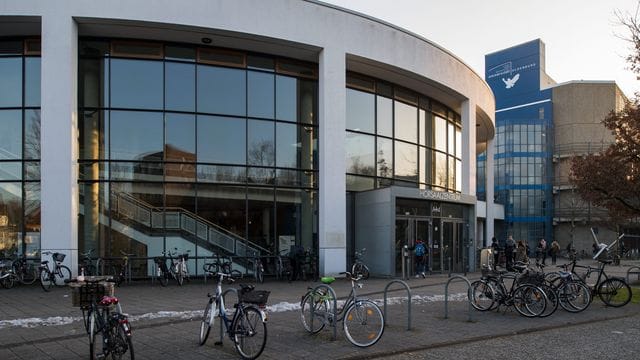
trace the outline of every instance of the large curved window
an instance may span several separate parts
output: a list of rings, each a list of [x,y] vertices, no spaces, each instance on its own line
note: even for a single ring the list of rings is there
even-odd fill
[[[460,116],[435,101],[397,86],[392,85],[358,74],[348,73],[347,78],[346,101],[347,116],[346,121],[346,167],[348,191],[360,191],[392,185],[435,189],[441,191],[460,192],[462,187],[461,175],[462,167],[462,131]],[[376,171],[370,171],[372,163]]]
[[[40,153],[40,77],[40,43],[39,39],[19,40],[0,40],[0,126],[2,130],[0,135],[0,257],[10,257],[16,253],[37,256],[40,249]]]
[[[79,46],[80,184],[79,238],[81,250],[96,249],[101,257],[119,256],[121,251],[149,257],[161,255],[163,251],[190,251],[193,260],[217,254],[231,256],[274,255],[296,244],[316,252],[317,240],[317,138],[317,65],[293,60],[229,50],[137,41],[81,39]],[[138,275],[147,275],[152,265],[144,260],[132,264]],[[5,153],[17,151],[21,146],[7,138]],[[7,114],[17,130],[22,128],[19,117],[14,120]],[[193,264],[194,272],[203,268]]]

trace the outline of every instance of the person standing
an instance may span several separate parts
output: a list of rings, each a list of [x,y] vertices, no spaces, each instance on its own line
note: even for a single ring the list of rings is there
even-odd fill
[[[558,242],[555,240],[555,238],[550,247],[550,253],[552,262],[552,266],[556,264],[557,256],[560,251],[560,247]]]
[[[500,248],[499,250],[499,245],[495,236],[493,237],[492,238],[492,242],[491,247],[493,252],[494,260],[494,264],[493,268],[495,269],[499,264],[499,259],[500,253],[499,255]]]
[[[546,258],[547,254],[547,246],[546,242],[544,238],[540,238],[537,248],[537,257],[537,261],[543,265],[545,265]]]
[[[506,266],[507,270],[511,271],[513,269],[514,253],[516,245],[516,244],[512,236],[513,235],[509,235],[505,246]]]
[[[523,240],[519,240],[517,244],[516,255],[516,261],[524,263],[528,263],[529,259],[527,253],[527,249],[524,241]]]

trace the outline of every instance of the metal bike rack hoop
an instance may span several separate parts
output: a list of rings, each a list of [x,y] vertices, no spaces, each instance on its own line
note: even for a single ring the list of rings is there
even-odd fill
[[[630,275],[633,275],[631,274],[637,275],[637,277],[636,281],[639,280],[640,280],[640,266],[632,266],[627,270],[626,279],[627,284],[630,284]]]
[[[337,300],[335,291],[329,285],[321,284],[313,288],[312,292],[315,293],[322,288],[326,289],[331,295],[333,300],[332,308],[333,316],[333,322],[330,324],[333,328],[333,335],[332,339],[334,342],[337,338]],[[313,324],[313,320],[315,315],[313,306],[311,306],[311,324]]]
[[[401,284],[406,289],[408,298],[408,304],[407,331],[411,330],[411,304],[412,296],[411,291],[409,285],[405,282],[401,280],[393,280],[387,284],[384,290],[384,319],[388,319],[387,318],[387,305],[388,289],[392,284],[397,283]],[[385,320],[385,326],[389,323]]]
[[[452,275],[448,281],[447,282],[445,288],[445,314],[444,318],[447,319],[448,317],[448,288],[450,284],[454,279],[458,279],[463,280],[467,283],[468,287],[468,294],[470,294],[471,290],[471,284],[469,280],[465,277],[461,275]],[[472,309],[471,300],[469,296],[468,297],[468,304],[469,308],[468,312],[469,316],[468,321],[471,322],[472,320]]]

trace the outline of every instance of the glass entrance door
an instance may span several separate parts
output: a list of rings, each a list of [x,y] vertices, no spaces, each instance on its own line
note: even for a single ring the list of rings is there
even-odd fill
[[[442,221],[441,239],[442,243],[443,270],[449,272],[465,272],[465,264],[466,260],[463,237],[464,233],[464,223],[453,221]]]
[[[420,239],[430,246],[431,242],[430,229],[430,221],[428,218],[420,217],[396,217],[395,258],[395,264],[396,274],[401,277],[402,273],[402,250],[405,245],[411,248],[413,248],[417,239]],[[415,266],[413,253],[411,253],[409,257],[408,268],[408,275],[415,275]],[[428,266],[432,265],[430,258],[428,261]]]

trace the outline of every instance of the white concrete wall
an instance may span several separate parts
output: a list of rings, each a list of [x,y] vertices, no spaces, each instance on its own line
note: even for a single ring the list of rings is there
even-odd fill
[[[460,100],[460,104],[469,101],[463,108],[467,128],[463,140],[465,151],[463,169],[473,163],[475,107],[492,117],[495,111],[494,97],[487,84],[462,61],[447,51],[421,37],[379,20],[332,6],[309,0],[81,0],[53,1],[49,0],[0,0],[0,16],[33,16],[42,17],[42,248],[63,250],[69,253],[73,263],[77,257],[77,121],[77,23],[94,32],[109,31],[101,35],[179,40],[192,41],[210,33],[226,32],[231,37],[241,34],[266,51],[271,44],[284,43],[292,49],[316,49],[320,70],[320,135],[320,214],[319,218],[321,271],[331,274],[344,270],[346,263],[346,235],[344,154],[345,94],[345,57],[350,54],[411,74],[415,81],[427,83]],[[475,185],[470,178],[474,170],[465,170],[466,181],[462,184],[468,195],[475,195]]]

